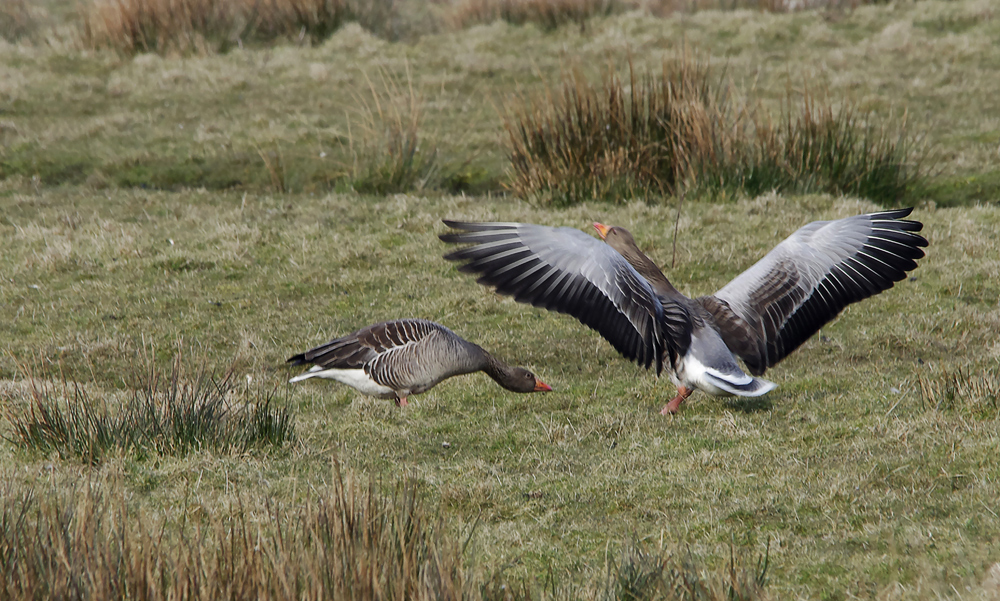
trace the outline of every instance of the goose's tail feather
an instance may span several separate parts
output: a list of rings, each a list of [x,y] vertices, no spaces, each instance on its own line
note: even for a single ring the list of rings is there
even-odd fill
[[[746,379],[741,378],[739,382],[727,378],[719,377],[723,374],[715,374],[710,370],[706,370],[704,377],[711,384],[722,390],[734,395],[744,397],[754,397],[761,396],[774,389],[778,385],[768,380],[756,377],[745,376]]]

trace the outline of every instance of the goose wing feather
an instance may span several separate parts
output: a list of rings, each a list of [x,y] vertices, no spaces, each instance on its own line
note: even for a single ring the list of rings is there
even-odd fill
[[[571,315],[603,336],[625,357],[647,368],[655,364],[658,374],[662,368],[664,344],[670,342],[663,334],[664,308],[648,282],[635,271],[619,253],[600,241],[578,230],[520,223],[471,223],[445,220],[445,225],[458,231],[440,235],[443,242],[468,245],[445,255],[446,260],[462,262],[459,271],[479,274],[478,282],[520,302]]]
[[[312,363],[321,368],[359,369],[376,360],[381,356],[401,347],[408,347],[424,339],[433,332],[444,331],[451,333],[447,328],[430,321],[418,319],[400,319],[370,325],[348,335],[331,341],[290,358],[287,362],[297,365]]]
[[[916,259],[923,258],[927,240],[917,233],[923,228],[920,222],[904,219],[913,209],[900,209],[827,221],[817,221],[802,227],[778,245],[763,258],[713,295],[697,299],[714,317],[720,332],[727,344],[746,364],[752,374],[759,375],[789,354],[850,304],[880,293],[906,277],[907,272],[917,267]]]

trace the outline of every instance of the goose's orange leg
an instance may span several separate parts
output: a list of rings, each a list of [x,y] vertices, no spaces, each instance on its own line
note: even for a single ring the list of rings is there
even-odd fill
[[[663,415],[676,414],[679,410],[681,403],[692,394],[694,390],[679,385],[677,397],[675,397],[664,406],[660,413]]]
[[[396,400],[396,405],[400,407],[406,407],[408,404],[407,398],[408,397],[404,396],[402,397],[398,397]]]

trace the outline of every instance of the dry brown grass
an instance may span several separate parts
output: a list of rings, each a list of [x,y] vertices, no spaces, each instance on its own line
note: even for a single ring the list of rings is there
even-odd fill
[[[190,499],[181,507],[180,513],[150,514],[136,510],[115,476],[80,480],[75,485],[42,491],[18,486],[9,478],[0,490],[0,599],[237,599],[466,600],[487,599],[506,600],[534,598],[534,585],[523,581],[509,582],[501,573],[486,575],[476,569],[467,552],[476,524],[463,533],[454,533],[426,507],[417,484],[409,479],[400,480],[388,496],[378,493],[371,483],[361,484],[334,461],[331,485],[296,507],[281,507],[266,498],[244,493],[213,509]],[[767,568],[766,555],[750,570],[733,561],[719,574],[702,572],[691,560],[632,547],[608,570],[607,579],[585,590],[564,588],[550,581],[542,599],[675,600],[767,599],[763,586]]]
[[[381,496],[335,469],[332,489],[298,508],[279,508],[259,499],[241,498],[215,513],[200,507],[183,513],[179,522],[136,513],[112,482],[86,482],[53,497],[28,490],[4,489],[0,519],[0,599],[58,599],[65,598],[122,599],[462,599],[468,584],[461,560],[461,544],[445,535],[442,524],[426,512],[412,483],[401,483],[390,498]]]
[[[163,54],[220,51],[246,43],[263,42],[279,39],[315,43],[328,37],[348,21],[358,21],[366,28],[379,34],[388,33],[393,24],[393,0],[377,0],[370,2],[359,0],[97,0],[82,12],[82,36],[85,45],[95,48],[112,48],[128,54],[151,51]]]
[[[435,145],[422,132],[424,99],[414,86],[407,65],[405,82],[380,69],[375,78],[365,75],[369,93],[366,97],[358,95],[349,136],[349,149],[352,162],[346,169],[350,185],[359,192],[369,194],[388,194],[423,190],[430,185],[437,174]]]
[[[770,12],[786,12],[808,9],[851,9],[863,4],[876,4],[884,0],[464,0],[425,2],[421,0],[91,0],[80,10],[83,44],[95,48],[110,47],[126,53],[150,51],[161,53],[223,51],[234,46],[282,39],[315,43],[326,38],[348,21],[356,21],[365,29],[387,40],[413,39],[423,34],[439,31],[443,25],[456,29],[502,20],[517,25],[533,23],[547,31],[568,23],[578,24],[583,31],[588,19],[634,10],[658,16],[705,10],[757,9]],[[0,8],[0,37],[18,39],[37,29],[37,17],[24,0],[11,0]]]

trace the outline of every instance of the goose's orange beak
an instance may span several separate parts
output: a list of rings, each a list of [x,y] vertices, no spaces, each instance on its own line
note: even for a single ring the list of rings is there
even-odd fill
[[[593,225],[598,232],[602,239],[605,239],[610,228],[598,222],[594,222]]]
[[[536,384],[533,390],[534,392],[547,391],[552,391],[551,387],[540,380],[536,379]]]

